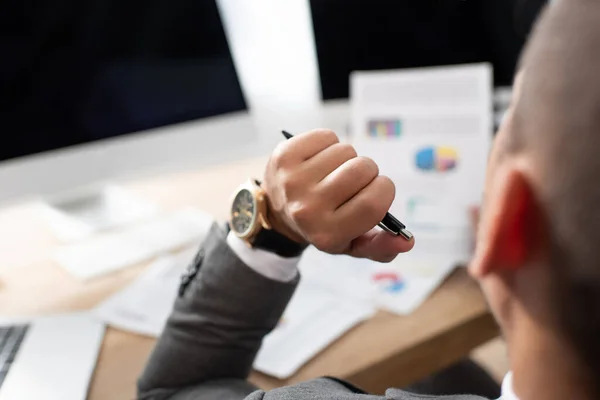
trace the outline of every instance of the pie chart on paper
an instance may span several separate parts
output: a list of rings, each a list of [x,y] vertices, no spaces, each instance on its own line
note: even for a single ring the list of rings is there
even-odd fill
[[[455,169],[459,162],[459,156],[457,151],[455,148],[448,146],[430,146],[419,149],[415,154],[415,164],[418,169],[424,171],[441,172],[441,173],[450,171]]]

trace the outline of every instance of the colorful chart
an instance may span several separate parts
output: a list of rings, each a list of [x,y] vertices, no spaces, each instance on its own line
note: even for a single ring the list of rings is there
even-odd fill
[[[454,148],[446,146],[440,146],[438,147],[431,146],[420,149],[416,154],[415,159],[415,164],[418,169],[425,171],[431,171],[444,172],[452,170],[456,168],[459,159],[458,152]]]
[[[396,293],[400,292],[404,289],[406,285],[399,274],[394,272],[381,272],[373,274],[372,279],[383,291],[390,293]]]
[[[401,136],[402,130],[402,121],[395,119],[391,120],[372,120],[368,122],[368,133],[370,137],[375,138],[397,138]]]

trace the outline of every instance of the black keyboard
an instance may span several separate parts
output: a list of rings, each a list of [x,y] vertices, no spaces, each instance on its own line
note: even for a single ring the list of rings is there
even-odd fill
[[[6,376],[22,342],[26,334],[28,327],[27,325],[20,325],[18,326],[0,326],[0,386],[1,386]]]

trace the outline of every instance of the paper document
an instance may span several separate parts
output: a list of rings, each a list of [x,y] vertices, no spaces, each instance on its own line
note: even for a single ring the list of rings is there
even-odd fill
[[[456,268],[455,261],[444,258],[424,258],[401,255],[390,264],[379,264],[373,267],[371,281],[376,287],[375,303],[379,308],[402,315],[408,315],[417,309],[440,285],[449,274]]]
[[[120,269],[152,258],[156,256],[195,242],[200,243],[208,232],[213,222],[212,217],[196,209],[187,209],[171,215],[165,216],[113,233],[105,234],[81,243],[60,247],[55,254],[55,259],[59,265],[75,276],[81,279],[88,279]]]
[[[171,312],[178,290],[181,276],[193,258],[197,248],[193,247],[178,254],[162,256],[158,258],[148,266],[146,270],[131,284],[113,295],[96,307],[94,314],[104,322],[118,328],[140,334],[155,337],[159,336],[163,329],[167,319]]]
[[[443,112],[458,115],[478,114],[484,109],[489,116],[480,116],[490,120],[492,106],[492,82],[491,77],[492,69],[489,64],[474,64],[443,67],[436,67],[396,70],[356,71],[350,75],[350,89],[353,135],[373,135],[367,128],[372,127],[373,117],[401,117],[412,111],[419,112],[430,110],[432,115]],[[397,137],[411,132],[401,129],[411,127],[403,125],[404,120],[399,118],[400,128],[396,133]],[[477,125],[486,124],[485,120],[476,119]],[[451,130],[463,134],[469,134],[461,129]],[[427,124],[435,120],[426,119]]]
[[[299,267],[304,280],[322,288],[333,295],[343,298],[351,298],[368,303],[377,308],[386,310],[403,315],[409,314],[418,308],[427,298],[443,281],[455,267],[455,262],[445,257],[423,257],[409,253],[399,255],[392,263],[384,264],[365,259],[358,259],[347,256],[331,255],[319,251],[313,247],[309,247],[301,259]]]
[[[281,379],[285,379],[292,375],[303,365],[335,340],[357,324],[371,317],[376,310],[366,303],[336,296],[317,286],[313,286],[307,281],[303,281],[298,288],[287,308],[277,328],[263,339],[263,344],[254,363],[254,369]]]
[[[351,101],[353,142],[359,154],[373,158],[379,165],[381,174],[389,176],[396,185],[396,197],[390,211],[415,235],[417,245],[412,253],[422,258],[436,257],[462,263],[468,261],[472,240],[468,208],[480,204],[484,183],[488,154],[492,137],[492,96],[491,67],[486,64],[389,71],[355,72],[351,78]]]
[[[39,208],[41,214],[57,238],[65,243],[78,241],[89,237],[99,231],[114,228],[152,217],[157,213],[158,207],[152,202],[118,186],[109,186],[90,194],[80,193],[79,195],[73,194],[69,197],[48,202],[40,203]]]

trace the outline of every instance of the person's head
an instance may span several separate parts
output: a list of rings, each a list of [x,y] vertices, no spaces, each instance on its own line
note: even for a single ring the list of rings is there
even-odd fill
[[[479,280],[505,336],[516,377],[524,357],[541,359],[548,363],[540,369],[570,369],[591,398],[600,396],[600,334],[600,173],[600,0],[562,0],[549,6],[537,24],[521,61],[521,70],[515,83],[515,94],[511,108],[496,138],[490,157],[476,253],[470,267],[470,273]],[[561,355],[558,364],[552,365],[552,351]]]

